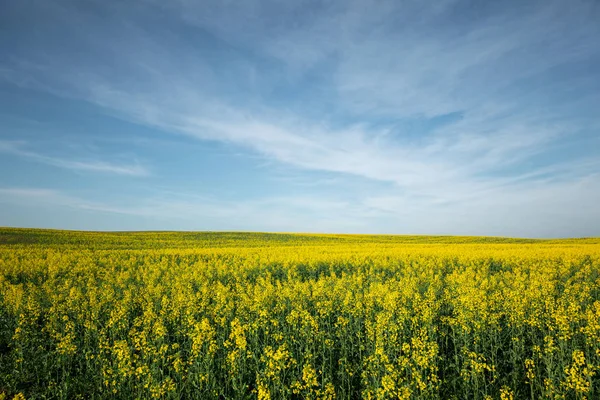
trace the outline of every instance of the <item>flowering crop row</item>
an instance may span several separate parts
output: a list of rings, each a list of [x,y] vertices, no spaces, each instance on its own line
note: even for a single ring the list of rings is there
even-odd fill
[[[164,233],[106,234],[2,229],[0,233],[0,398],[44,398],[351,399],[589,399],[600,398],[600,240],[522,241],[487,238],[451,238],[383,236]]]

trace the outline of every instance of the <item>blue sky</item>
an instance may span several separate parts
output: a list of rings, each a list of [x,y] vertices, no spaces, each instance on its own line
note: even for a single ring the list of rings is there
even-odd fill
[[[596,1],[361,1],[162,1],[36,0],[29,2],[9,0],[0,4],[0,225],[76,229],[127,230],[224,230],[491,235],[534,237],[600,236],[600,4]]]

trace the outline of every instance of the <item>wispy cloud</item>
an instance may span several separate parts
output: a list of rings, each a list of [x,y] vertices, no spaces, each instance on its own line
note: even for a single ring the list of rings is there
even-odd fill
[[[148,176],[149,172],[146,168],[138,164],[126,165],[128,164],[118,164],[94,160],[75,160],[64,158],[53,157],[41,154],[30,150],[26,150],[26,143],[19,141],[0,141],[0,153],[6,153],[15,155],[32,161],[70,170],[75,171],[83,171],[131,176]]]
[[[349,173],[409,186],[437,185],[448,180],[469,179],[473,173],[499,170],[544,151],[544,146],[553,141],[566,138],[577,126],[562,103],[522,106],[521,99],[528,97],[527,91],[513,87],[529,76],[546,72],[562,64],[589,56],[596,46],[584,34],[596,28],[581,23],[564,39],[561,30],[568,21],[585,16],[585,7],[566,15],[561,2],[548,3],[546,7],[518,10],[524,14],[503,13],[493,18],[477,20],[466,29],[456,26],[433,30],[432,24],[452,11],[450,2],[443,8],[425,9],[410,1],[404,8],[387,4],[363,15],[358,13],[363,4],[357,2],[326,8],[295,31],[284,31],[274,39],[263,32],[254,32],[267,54],[305,69],[334,53],[336,58],[331,96],[338,94],[347,115],[360,115],[365,122],[333,128],[329,122],[318,124],[302,116],[301,110],[270,109],[252,102],[242,109],[212,84],[206,86],[216,72],[190,44],[178,41],[179,51],[187,53],[185,63],[174,60],[166,43],[142,28],[130,23],[116,26],[130,38],[116,45],[128,54],[137,42],[143,45],[118,66],[135,74],[133,82],[87,67],[83,73],[75,74],[68,70],[61,74],[51,64],[53,84],[71,95],[96,103],[129,120],[204,139],[224,141],[251,148],[268,157],[304,168]],[[413,143],[407,142],[391,123],[383,128],[368,123],[373,115],[387,114],[395,117],[434,116],[461,111],[465,118]],[[235,24],[222,23],[224,18],[246,21],[241,14],[223,12],[206,18],[194,7],[184,2],[185,18],[227,40],[244,44],[243,31],[229,29]],[[109,170],[110,165],[74,163],[73,167]],[[308,49],[310,54],[287,57],[295,46]],[[408,21],[405,28],[394,30],[398,14]],[[207,72],[208,78],[189,70],[190,65]],[[43,85],[52,84],[44,74],[36,74]],[[598,98],[597,92],[586,92],[590,102]],[[406,17],[418,10],[420,17],[413,21]],[[137,173],[138,169],[116,168],[116,171]],[[317,61],[299,62],[298,57]],[[252,10],[263,10],[257,2]],[[271,18],[260,13],[257,18]]]
[[[397,193],[373,194],[361,200],[324,198],[320,196],[264,197],[258,199],[225,201],[210,197],[181,193],[167,193],[129,201],[98,202],[58,190],[42,188],[0,188],[0,203],[13,203],[20,206],[67,208],[85,213],[143,219],[145,229],[236,230],[257,231],[288,231],[291,225],[295,231],[318,232],[385,233],[432,234],[505,235],[508,230],[512,236],[527,237],[541,237],[595,236],[597,227],[596,222],[600,216],[596,201],[600,193],[600,174],[570,181],[555,181],[549,184],[520,185],[521,193],[496,190],[485,195],[458,202],[438,203],[427,198],[408,197]],[[69,221],[69,228],[82,229],[75,221]],[[101,229],[105,224],[97,222],[89,229]]]
[[[124,93],[115,96],[113,91],[109,97],[96,97],[95,101],[107,107],[115,107],[115,112],[124,113],[136,122],[158,127],[170,132],[181,133],[204,140],[223,141],[255,150],[264,157],[304,169],[350,174],[385,182],[390,182],[414,194],[434,196],[440,199],[455,198],[453,193],[467,195],[473,191],[496,187],[505,187],[512,180],[534,179],[548,168],[547,163],[517,169],[507,181],[505,171],[542,154],[554,144],[566,138],[575,127],[566,121],[547,124],[541,116],[493,116],[498,120],[491,126],[486,126],[491,120],[474,118],[457,122],[453,125],[416,141],[406,140],[391,127],[377,128],[363,124],[351,125],[344,128],[331,128],[324,124],[320,125],[290,115],[255,115],[232,108],[220,107],[222,117],[182,114],[151,101],[133,99]],[[578,169],[583,176],[598,171],[598,164],[588,162],[590,169]],[[568,164],[554,165],[555,173],[572,171],[572,165]],[[138,107],[145,111],[139,112]]]
[[[182,193],[162,192],[150,197],[137,199],[133,202],[122,201],[100,202],[84,198],[61,190],[42,188],[20,187],[0,187],[0,202],[17,204],[21,206],[28,204],[36,206],[64,207],[88,213],[96,213],[118,215],[145,219],[150,227],[163,230],[165,226],[177,226],[181,229],[211,230],[286,231],[293,225],[299,230],[307,232],[329,232],[335,224],[342,231],[360,231],[364,225],[363,220],[350,218],[360,205],[352,204],[347,201],[326,199],[308,196],[280,197],[265,197],[243,201],[235,200],[225,201],[209,197]],[[315,214],[325,215],[318,220],[312,220]]]
[[[398,226],[412,227],[411,232],[421,233],[499,235],[508,235],[524,237],[549,237],[598,236],[597,222],[600,218],[600,212],[595,203],[600,196],[600,175],[596,174],[562,181],[541,181],[534,183],[529,182],[511,185],[509,190],[498,188],[482,193],[475,193],[460,197],[459,201],[432,204],[432,200],[427,198],[413,198],[391,193],[369,196],[364,202],[364,206],[386,215],[379,223],[379,228],[393,233]]]

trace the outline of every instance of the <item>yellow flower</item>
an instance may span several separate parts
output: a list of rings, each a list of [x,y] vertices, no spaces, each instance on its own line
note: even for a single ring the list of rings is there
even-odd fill
[[[514,395],[511,389],[506,386],[503,386],[500,391],[500,399],[503,400],[514,400]]]

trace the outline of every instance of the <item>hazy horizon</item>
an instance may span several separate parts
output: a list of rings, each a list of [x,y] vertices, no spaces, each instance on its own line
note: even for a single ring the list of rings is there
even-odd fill
[[[0,231],[14,230],[45,231],[73,233],[128,234],[161,233],[186,234],[251,234],[281,235],[308,236],[342,236],[373,237],[382,236],[416,238],[468,238],[520,240],[543,241],[578,240],[600,240],[600,236],[553,237],[521,237],[497,235],[457,235],[449,233],[429,234],[399,233],[372,233],[350,232],[321,232],[299,231],[278,231],[224,230],[119,230],[68,229],[64,228],[25,226],[0,226]]]

